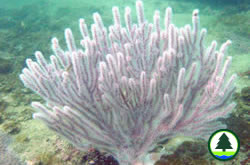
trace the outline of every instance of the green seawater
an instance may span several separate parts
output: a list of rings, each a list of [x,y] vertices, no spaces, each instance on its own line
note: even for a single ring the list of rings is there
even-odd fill
[[[14,165],[32,163],[52,165],[67,165],[73,162],[74,165],[82,165],[81,162],[82,155],[75,154],[75,149],[66,140],[47,128],[43,123],[32,119],[32,115],[34,111],[29,104],[33,101],[43,102],[42,99],[29,90],[24,88],[23,84],[20,82],[19,75],[24,67],[26,67],[25,59],[29,58],[34,59],[34,52],[38,50],[42,52],[47,59],[53,53],[51,49],[51,39],[56,36],[64,50],[66,47],[64,36],[64,29],[71,28],[75,38],[77,46],[80,46],[81,37],[79,29],[79,18],[85,18],[90,33],[93,22],[93,13],[98,12],[101,16],[106,27],[113,24],[112,6],[118,6],[120,10],[122,23],[124,26],[124,11],[126,6],[131,7],[132,17],[133,22],[136,22],[135,0],[0,0],[0,152],[0,162],[6,162],[4,155],[8,154],[10,163],[13,160],[19,161],[16,157],[20,158],[20,161]],[[233,60],[228,75],[237,73],[238,77],[236,84],[236,92],[240,92],[245,87],[249,87],[250,81],[250,0],[144,0],[145,17],[149,22],[153,22],[154,11],[159,9],[161,18],[161,26],[163,29],[165,10],[168,6],[173,8],[173,23],[179,27],[192,23],[192,11],[199,8],[200,26],[207,29],[206,47],[215,39],[218,43],[217,49],[226,41],[229,39],[233,42],[225,55],[232,56]],[[247,118],[250,110],[249,100],[243,105],[244,101],[240,101],[240,109],[234,111],[241,114],[229,121],[234,121],[230,126],[244,143],[241,147],[246,147],[247,142],[245,132],[249,132],[247,125]],[[243,150],[238,154],[242,154],[237,163],[240,163],[248,154]],[[230,156],[236,152],[213,152],[217,155],[223,155]],[[172,153],[176,147],[171,145],[168,153]],[[241,100],[243,96],[249,98],[248,92],[238,97]],[[8,136],[12,143],[1,140]],[[11,151],[11,153],[5,149],[7,145]],[[207,141],[203,141],[206,146]],[[65,161],[65,157],[69,158]]]

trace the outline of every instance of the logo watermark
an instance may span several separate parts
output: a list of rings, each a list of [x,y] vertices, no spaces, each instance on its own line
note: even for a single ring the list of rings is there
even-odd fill
[[[230,160],[234,158],[237,154],[239,151],[240,147],[240,143],[239,139],[235,133],[230,130],[226,129],[220,129],[222,130],[218,130],[211,135],[208,142],[208,147],[209,151],[213,157],[219,160],[224,161]]]

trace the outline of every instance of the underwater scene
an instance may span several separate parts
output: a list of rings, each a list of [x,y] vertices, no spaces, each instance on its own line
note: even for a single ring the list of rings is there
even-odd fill
[[[91,0],[0,0],[0,165],[246,165],[250,163],[250,0]]]

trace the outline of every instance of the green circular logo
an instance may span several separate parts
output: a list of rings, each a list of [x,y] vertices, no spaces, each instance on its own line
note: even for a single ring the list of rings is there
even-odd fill
[[[210,137],[208,143],[208,148],[210,152],[211,155],[218,160],[225,161],[233,159],[237,154],[239,152],[240,146],[240,142],[238,137],[233,131],[226,129],[222,129],[214,132]]]

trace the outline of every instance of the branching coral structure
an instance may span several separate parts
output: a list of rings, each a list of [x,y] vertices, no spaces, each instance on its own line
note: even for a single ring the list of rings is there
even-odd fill
[[[84,19],[80,19],[80,30],[83,38],[80,43],[82,47],[77,48],[71,29],[65,29],[65,36],[68,50],[61,49],[57,38],[52,38],[52,48],[54,53],[48,62],[40,51],[35,53],[36,61],[27,58],[27,68],[24,68],[20,77],[25,86],[40,95],[47,103],[46,105],[33,101],[32,105],[37,111],[33,117],[41,120],[51,129],[63,136],[81,150],[85,150],[89,147],[95,147],[112,155],[123,165],[134,164],[144,158],[148,151],[154,148],[158,142],[180,135],[202,138],[207,138],[211,132],[217,129],[227,127],[217,119],[227,117],[236,105],[229,100],[235,89],[234,83],[236,75],[226,78],[232,57],[224,57],[226,49],[231,42],[227,41],[217,50],[217,44],[214,40],[209,47],[203,46],[207,30],[199,28],[199,19],[198,10],[194,10],[192,17],[192,24],[179,28],[172,23],[172,9],[167,7],[163,21],[164,29],[160,25],[160,13],[156,10],[153,18],[154,22],[150,23],[145,19],[142,1],[136,1],[137,23],[132,22],[131,10],[128,6],[125,10],[125,27],[122,23],[118,7],[112,7],[114,24],[106,28],[102,21],[101,16],[97,13],[93,14],[94,21],[89,32]]]

